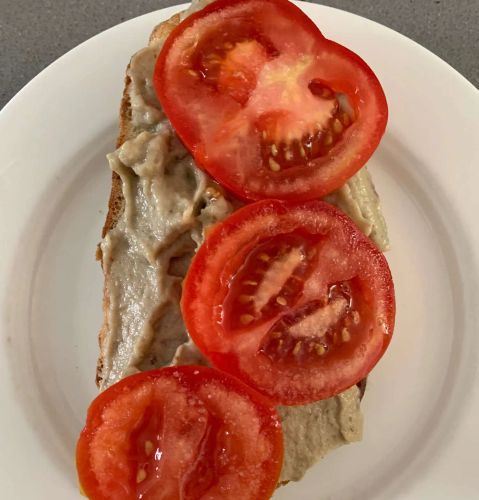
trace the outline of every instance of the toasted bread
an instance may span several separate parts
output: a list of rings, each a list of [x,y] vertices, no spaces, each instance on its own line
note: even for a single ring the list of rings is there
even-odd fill
[[[379,199],[368,171],[365,167],[358,172],[341,188],[327,196],[324,200],[337,206],[351,217],[362,231],[373,240],[380,250],[384,251],[388,249],[389,244],[386,226],[381,210]],[[136,67],[133,58],[128,66],[126,72],[123,95],[121,102],[119,117],[119,132],[117,140],[117,148],[121,147],[125,142],[136,138],[143,132],[148,131],[153,122],[144,123],[135,119],[138,107],[135,98],[135,90],[137,86],[143,86],[148,79],[150,89],[149,102],[155,109],[155,113],[162,113],[152,87],[150,71],[150,65],[154,64],[154,59],[148,59],[148,71],[142,75],[143,80],[139,80],[134,71]],[[123,194],[123,183],[117,172],[113,171],[110,197],[108,205],[108,210],[102,233],[102,238],[106,237],[111,230],[115,228],[125,209],[125,200]],[[105,376],[105,351],[109,330],[108,312],[110,308],[110,296],[108,288],[109,276],[108,266],[103,261],[103,268],[105,280],[103,302],[103,322],[99,336],[100,352],[97,368],[97,383],[100,387],[102,380]],[[162,43],[182,20],[183,13],[178,13],[155,27],[152,32],[149,39],[149,46],[153,54],[157,54]],[[199,9],[211,0],[195,0],[189,12]],[[98,260],[102,260],[102,250],[98,247],[97,256]],[[156,368],[155,363],[148,368]],[[221,189],[216,184],[216,189]]]
[[[111,291],[108,287],[111,277],[108,264],[109,260],[107,252],[102,255],[102,249],[98,247],[97,258],[103,262],[104,282],[103,307],[103,323],[99,335],[100,353],[97,366],[96,379],[97,385],[103,389],[113,381],[108,378],[108,359],[105,354],[110,334],[109,316]],[[137,80],[133,71],[128,64],[126,72],[123,95],[121,102],[119,117],[119,132],[117,140],[117,148],[121,147],[125,142],[137,138],[146,128],[135,124],[135,108],[134,91]],[[109,237],[110,232],[118,225],[117,229],[121,227],[119,223],[124,217],[125,206],[128,214],[128,207],[123,194],[124,184],[118,173],[113,172],[110,196],[108,206],[108,211],[102,233],[102,238]],[[177,14],[155,27],[150,36],[149,45],[155,54],[163,42],[171,32],[181,21],[181,15]],[[365,384],[364,380],[359,386],[359,398],[363,395]],[[143,366],[138,369],[156,368],[160,365],[155,361],[154,365]],[[343,443],[355,440],[344,438]],[[282,480],[279,485],[289,482]],[[359,405],[356,395],[355,404]],[[294,442],[295,435],[289,441]],[[149,99],[157,99],[152,95]],[[149,65],[153,60],[149,59]],[[155,102],[155,106],[159,105]]]

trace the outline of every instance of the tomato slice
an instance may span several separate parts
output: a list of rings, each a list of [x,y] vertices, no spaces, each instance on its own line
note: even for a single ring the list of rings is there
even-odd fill
[[[218,0],[185,20],[170,34],[158,58],[154,75],[154,83],[159,100],[181,139],[190,150],[199,166],[240,198],[254,200],[269,198],[303,200],[321,197],[339,187],[364,165],[376,148],[384,132],[387,120],[387,104],[381,85],[372,71],[360,57],[344,47],[325,38],[314,24],[298,7],[286,0]]]
[[[173,499],[196,500],[201,498],[216,499],[268,499],[276,486],[282,464],[283,447],[281,425],[275,409],[267,399],[238,380],[211,368],[183,366],[144,372],[125,378],[99,395],[90,406],[85,427],[80,436],[77,447],[77,465],[80,483],[86,495],[94,500]]]
[[[357,383],[366,376],[382,356],[390,341],[393,332],[395,311],[394,287],[386,259],[367,237],[363,235],[350,219],[337,209],[321,201],[295,202],[265,200],[246,206],[212,229],[193,260],[184,283],[182,299],[182,310],[187,328],[194,342],[215,366],[239,377],[280,404],[303,404],[330,397]]]

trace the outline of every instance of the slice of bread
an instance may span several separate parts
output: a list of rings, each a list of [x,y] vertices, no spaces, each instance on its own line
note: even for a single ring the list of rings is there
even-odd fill
[[[121,100],[119,116],[119,132],[116,144],[119,148],[126,140],[134,138],[140,132],[133,125],[129,90],[132,83],[129,73],[130,65],[128,65],[125,78],[123,95]],[[111,190],[108,205],[108,210],[102,232],[103,239],[109,231],[114,228],[123,212],[125,204],[122,189],[122,182],[119,176],[116,172],[112,172],[112,179]],[[109,332],[108,315],[109,305],[108,280],[108,271],[104,270],[105,279],[104,283],[103,304],[103,322],[99,334],[100,353],[97,365],[96,380],[98,387],[103,377],[104,360],[103,355],[104,351],[103,346]],[[169,19],[161,23],[154,28],[150,36],[149,41],[149,46],[161,44],[171,32],[180,22],[180,14],[175,14]],[[97,260],[101,260],[101,250],[98,246],[97,256]]]
[[[133,140],[154,125],[138,125],[138,120],[135,119],[135,85],[139,85],[138,75],[132,71],[131,64],[134,68],[134,58],[127,68],[123,96],[121,102],[119,117],[119,132],[117,142],[117,149],[127,141]],[[104,276],[103,313],[103,323],[99,335],[100,353],[98,361],[96,377],[97,385],[102,388],[112,382],[108,378],[108,359],[105,355],[109,339],[111,335],[109,322],[110,296],[109,283],[111,279],[109,272],[109,266],[103,263],[109,260],[103,254],[99,245],[96,259],[102,260]],[[121,225],[126,204],[123,194],[123,181],[117,173],[113,171],[112,176],[111,191],[108,206],[108,211],[102,233],[103,238],[108,237],[109,233],[118,225],[118,229]],[[149,43],[153,53],[157,54],[163,42],[171,32],[180,22],[183,14],[177,14],[155,27],[150,36]],[[310,410],[306,409],[302,417],[293,414],[293,419],[304,418],[308,426],[317,425],[309,416],[327,414],[324,410]],[[293,474],[287,474],[285,480],[280,481],[283,484],[292,478],[297,479],[304,473],[303,469],[296,478]],[[344,444],[358,439],[343,436],[338,440]],[[365,382],[358,384],[360,397],[363,395]],[[297,437],[293,430],[289,442],[295,443]],[[310,457],[311,464],[315,462],[320,457]],[[358,396],[355,396],[355,404],[359,407]],[[149,69],[154,61],[149,59]],[[357,428],[361,426],[358,416]],[[201,4],[197,2],[194,7],[198,8]],[[155,101],[154,106],[159,109],[159,105]],[[291,463],[296,455],[292,455]],[[150,95],[150,100],[156,98]],[[158,367],[149,365],[148,368]],[[287,413],[294,413],[294,409]],[[151,79],[151,75],[145,77]],[[144,366],[139,369],[146,369]]]
[[[184,17],[186,13],[180,13],[154,27],[149,39],[149,51],[147,69],[137,67],[133,58],[127,68],[119,116],[119,132],[117,142],[117,148],[121,147],[125,142],[136,138],[143,132],[151,130],[155,125],[155,119],[165,118],[154,93],[151,79],[152,67],[163,42]],[[341,188],[328,196],[325,200],[337,206],[350,216],[362,231],[373,240],[382,251],[388,249],[388,240],[386,226],[381,210],[379,200],[369,173],[363,168]],[[119,175],[113,170],[108,210],[102,233],[103,239],[116,226],[124,211],[125,201],[122,190],[124,186]],[[100,352],[97,368],[97,384],[100,386],[106,370],[105,354],[110,330],[108,315],[110,307],[110,296],[108,288],[109,276],[108,266],[103,265],[104,276],[103,321],[99,336]],[[138,120],[139,104],[135,94],[138,88],[148,86],[147,106],[153,107],[153,118]],[[189,12],[196,11],[211,0],[194,0]],[[99,245],[96,258],[102,261],[102,252]],[[217,184],[214,188],[218,193],[221,189]],[[150,368],[157,367],[151,364]]]

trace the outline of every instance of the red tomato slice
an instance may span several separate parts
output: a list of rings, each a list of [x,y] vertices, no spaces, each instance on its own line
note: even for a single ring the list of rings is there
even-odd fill
[[[182,366],[145,372],[125,378],[99,395],[90,406],[85,427],[80,436],[77,447],[77,465],[80,483],[86,495],[93,500],[126,500],[135,499],[150,500],[173,499],[196,500],[202,498],[214,500],[261,499],[269,498],[276,486],[282,464],[282,433],[279,419],[273,406],[260,394],[224,373],[206,367]]]
[[[387,103],[378,79],[362,59],[346,48],[325,38],[314,24],[298,7],[286,0],[218,0],[185,20],[169,36],[158,58],[154,75],[154,82],[159,100],[181,139],[190,150],[199,166],[242,199],[254,200],[268,198],[303,200],[321,197],[339,187],[364,165],[376,148],[384,132],[387,120]]]
[[[294,202],[265,200],[246,206],[212,229],[193,260],[185,281],[182,298],[182,310],[187,328],[194,342],[215,366],[239,377],[280,404],[301,404],[331,397],[363,379],[381,358],[390,341],[393,332],[395,311],[394,288],[388,264],[383,255],[349,218],[332,206],[320,201]]]

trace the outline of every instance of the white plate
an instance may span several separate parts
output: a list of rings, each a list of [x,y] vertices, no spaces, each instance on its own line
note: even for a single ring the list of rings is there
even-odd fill
[[[371,65],[384,86],[389,101],[390,117],[387,133],[370,163],[382,199],[393,245],[388,257],[396,282],[398,311],[396,332],[389,351],[370,378],[363,405],[365,424],[364,442],[339,449],[314,467],[301,482],[280,489],[274,498],[280,499],[475,498],[479,493],[477,466],[479,402],[477,301],[479,252],[478,200],[479,168],[479,92],[448,65],[420,46],[383,26],[342,11],[311,4],[301,4],[326,35],[355,50]],[[41,73],[14,98],[0,114],[1,161],[0,166],[0,339],[0,481],[2,498],[78,499],[73,455],[75,442],[84,420],[86,407],[96,393],[94,381],[98,329],[101,321],[102,274],[94,255],[104,217],[111,176],[103,156],[113,148],[125,67],[131,55],[145,44],[152,27],[179,9],[174,7],[134,19],[104,32],[71,51]]]

